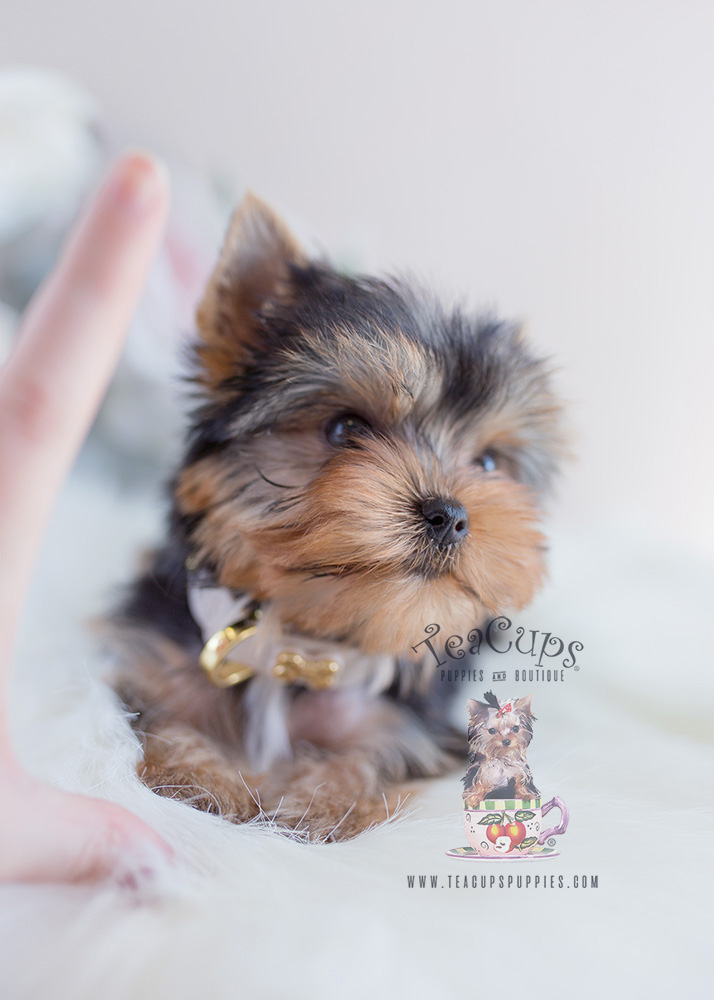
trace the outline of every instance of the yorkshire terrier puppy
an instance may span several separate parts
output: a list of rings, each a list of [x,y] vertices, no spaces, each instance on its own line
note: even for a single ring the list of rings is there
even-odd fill
[[[415,646],[429,623],[438,622],[447,636],[529,602],[544,573],[544,539],[538,526],[541,499],[555,472],[560,444],[560,408],[551,390],[548,371],[510,324],[449,310],[405,281],[346,276],[322,261],[310,260],[267,206],[249,195],[234,216],[217,266],[198,310],[194,382],[199,396],[182,463],[173,483],[171,513],[165,538],[112,621],[120,655],[114,682],[145,745],[139,775],[155,791],[240,822],[261,815],[315,840],[346,838],[387,817],[406,779],[443,774],[461,759],[463,739],[447,720],[448,690]]]
[[[492,692],[486,692],[485,703],[470,699],[468,703],[470,716],[468,732],[470,764],[465,776],[463,797],[470,808],[475,808],[486,798],[531,799],[539,795],[526,759],[526,752],[532,738],[535,718],[531,710],[531,695],[501,704]]]

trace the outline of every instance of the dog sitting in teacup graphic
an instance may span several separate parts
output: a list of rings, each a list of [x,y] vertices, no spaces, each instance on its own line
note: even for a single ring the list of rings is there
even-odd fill
[[[518,860],[558,856],[553,849],[554,837],[566,831],[569,811],[558,796],[543,804],[526,758],[527,749],[532,739],[535,717],[531,709],[532,695],[500,702],[492,692],[486,692],[483,702],[469,699],[469,724],[468,731],[470,763],[464,779],[464,821],[469,848],[459,848],[449,852],[450,856]],[[558,807],[562,815],[560,826],[543,830],[543,818],[553,807]]]
[[[468,807],[476,809],[487,796],[493,799],[533,799],[539,795],[526,758],[526,752],[532,738],[535,718],[531,710],[532,695],[501,703],[491,691],[484,694],[485,702],[469,699],[468,706],[470,715],[468,733],[470,757],[470,764],[464,779],[464,799]]]

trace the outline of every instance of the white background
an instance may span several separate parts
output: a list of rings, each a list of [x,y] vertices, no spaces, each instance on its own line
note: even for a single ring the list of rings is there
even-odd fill
[[[48,66],[67,72],[101,100],[108,117],[127,138],[258,191],[325,247],[367,269],[410,268],[438,287],[525,321],[534,341],[562,367],[561,385],[571,404],[576,460],[563,479],[557,516],[586,530],[595,520],[648,534],[655,549],[714,553],[711,462],[714,223],[713,91],[714,5],[706,2],[405,2],[366,0],[360,3],[128,0],[111,5],[90,0],[5,0],[0,56],[3,65]]]

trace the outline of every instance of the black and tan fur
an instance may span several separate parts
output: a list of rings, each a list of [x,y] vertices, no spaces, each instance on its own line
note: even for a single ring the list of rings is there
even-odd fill
[[[486,798],[529,799],[538,795],[526,757],[527,750],[532,739],[535,716],[531,712],[531,695],[514,700],[511,711],[505,712],[492,692],[485,694],[486,702],[469,699],[468,705],[470,714],[468,732],[470,763],[464,779],[464,800],[469,808],[475,808]]]
[[[447,691],[411,650],[429,622],[439,622],[445,636],[479,624],[488,616],[527,605],[544,576],[544,540],[539,528],[540,502],[555,472],[560,446],[560,408],[551,391],[548,372],[513,325],[448,309],[404,281],[345,276],[321,261],[310,261],[270,210],[250,195],[234,216],[221,257],[199,310],[195,382],[200,396],[181,467],[175,478],[170,519],[165,540],[113,620],[124,663],[115,683],[143,736],[145,755],[139,774],[154,789],[240,821],[265,813],[316,838],[348,837],[385,817],[406,779],[443,773],[461,754],[462,739],[447,723]],[[261,774],[250,772],[243,742],[251,682],[231,690],[214,689],[197,667],[202,638],[187,608],[185,562],[189,557],[223,587],[251,594],[283,622],[308,635],[395,657],[397,674],[390,689],[370,700],[345,690],[322,693],[291,689],[290,726],[292,753]],[[423,504],[433,497],[454,499],[468,515],[468,531],[457,544],[435,545],[425,533]],[[328,430],[343,413],[359,417],[352,435],[336,446]]]

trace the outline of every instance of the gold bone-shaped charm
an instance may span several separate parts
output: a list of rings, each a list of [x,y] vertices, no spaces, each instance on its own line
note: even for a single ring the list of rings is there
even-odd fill
[[[290,652],[282,652],[278,657],[272,672],[275,677],[285,683],[300,683],[317,690],[323,690],[332,686],[339,670],[339,663],[329,660],[319,660],[313,661],[307,660],[299,654]]]

